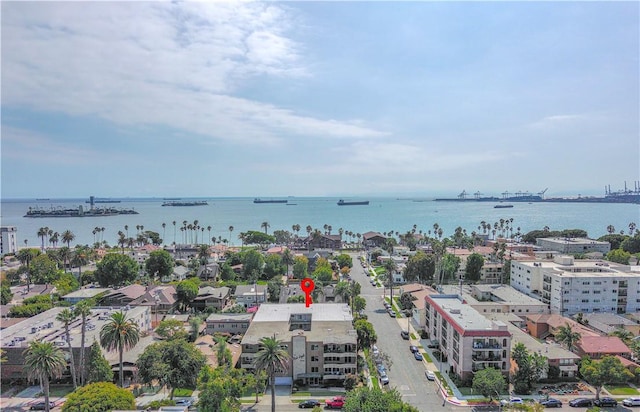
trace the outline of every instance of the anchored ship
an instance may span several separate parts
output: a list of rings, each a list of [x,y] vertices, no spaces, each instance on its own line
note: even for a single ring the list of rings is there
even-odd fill
[[[208,205],[208,201],[167,201],[162,204],[162,206],[175,206],[179,207],[184,206],[203,206]]]
[[[253,203],[259,204],[266,203],[276,203],[283,204],[288,202],[285,198],[284,200],[278,199],[265,199],[255,198],[253,201]]]
[[[369,205],[369,201],[346,201],[342,199],[340,199],[337,203],[338,206],[355,205]]]

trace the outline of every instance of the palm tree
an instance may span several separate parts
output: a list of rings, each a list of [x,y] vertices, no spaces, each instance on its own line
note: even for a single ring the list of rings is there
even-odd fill
[[[172,222],[174,229],[174,237],[173,241],[174,247],[175,249],[176,235],[176,222],[175,220],[173,221]]]
[[[48,233],[49,229],[48,227],[41,227],[38,229],[37,236],[41,237],[41,250],[44,251],[45,247],[45,240],[44,240]]]
[[[20,249],[16,255],[16,258],[20,261],[22,265],[26,265],[27,269],[26,273],[27,277],[27,292],[31,291],[30,290],[31,279],[30,264],[33,259],[39,255],[40,255],[40,251],[37,249],[31,248],[24,248]]]
[[[570,351],[575,348],[575,344],[581,339],[581,335],[579,333],[572,330],[572,326],[568,323],[564,324],[566,325],[559,326],[557,331],[555,334],[555,339],[559,342],[566,345],[567,349]]]
[[[66,339],[69,351],[71,375],[74,388],[75,390],[77,387],[76,371],[73,352],[71,343],[69,326],[77,317],[76,313],[69,308],[65,308],[56,316],[56,320],[62,322],[64,326],[65,334]]]
[[[76,304],[75,309],[75,315],[81,317],[81,347],[79,364],[80,364],[80,384],[82,387],[85,383],[85,375],[86,367],[84,362],[86,329],[87,318],[91,313],[91,303],[87,300],[83,300]]]
[[[261,228],[264,228],[265,234],[267,233],[268,229],[270,226],[270,224],[266,221],[261,223]]]
[[[75,235],[69,230],[65,230],[62,235],[62,241],[67,244],[67,247],[70,248],[70,243],[75,239]]]
[[[24,368],[27,373],[27,378],[31,381],[38,380],[42,386],[45,399],[45,411],[49,412],[49,384],[51,378],[60,378],[65,370],[67,365],[63,352],[51,342],[34,340],[30,342],[29,346],[24,352]]]
[[[283,251],[282,258],[282,263],[286,265],[287,267],[287,277],[289,277],[290,271],[290,266],[293,265],[294,261],[294,257],[289,248],[288,248]]]
[[[634,334],[628,330],[625,329],[621,327],[617,327],[613,332],[609,333],[610,336],[614,336],[619,338],[628,346],[630,346],[631,342],[634,337]]]
[[[232,233],[234,229],[234,226],[229,226],[229,228],[228,229],[230,234],[229,239],[232,239]]]
[[[73,255],[71,262],[71,266],[74,266],[78,268],[78,279],[81,288],[83,286],[82,273],[82,266],[87,265],[89,262],[87,255],[87,250],[83,247],[78,247]]]
[[[275,412],[275,375],[278,370],[284,369],[284,370],[288,369],[288,364],[289,354],[281,345],[281,341],[277,340],[273,337],[264,337],[260,339],[261,346],[254,359],[254,367],[256,371],[266,370],[266,371],[270,381],[271,397],[271,411]]]
[[[384,262],[384,267],[387,273],[388,281],[390,289],[390,297],[391,301],[390,304],[393,305],[393,286],[394,280],[393,276],[396,269],[396,264],[391,258]]]
[[[163,242],[165,242],[166,232],[166,223],[163,222],[161,226],[162,226],[163,230]]]
[[[123,368],[123,357],[124,351],[133,348],[138,343],[140,336],[140,332],[138,324],[131,319],[127,319],[126,314],[121,311],[112,314],[109,320],[103,326],[100,332],[100,343],[101,347],[108,351],[118,350],[119,356],[119,382],[121,388],[124,383]]]

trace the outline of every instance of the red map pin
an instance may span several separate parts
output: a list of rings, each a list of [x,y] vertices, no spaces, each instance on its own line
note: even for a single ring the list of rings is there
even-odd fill
[[[311,293],[314,290],[315,286],[314,281],[310,278],[305,278],[301,281],[300,285],[302,290],[305,294],[305,303],[306,307],[309,307],[312,302]]]

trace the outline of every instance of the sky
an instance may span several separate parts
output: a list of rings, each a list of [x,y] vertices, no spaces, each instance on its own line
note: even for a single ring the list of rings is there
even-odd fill
[[[640,2],[137,2],[19,2],[1,1],[1,194],[3,198],[125,197],[326,196],[413,196],[456,195],[463,190],[496,195],[504,191],[548,191],[546,195],[603,194],[607,184],[615,191],[640,179],[640,101]]]

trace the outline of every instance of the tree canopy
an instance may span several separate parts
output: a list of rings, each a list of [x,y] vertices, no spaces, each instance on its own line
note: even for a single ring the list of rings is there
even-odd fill
[[[158,277],[162,279],[171,275],[173,271],[174,267],[174,261],[171,255],[168,251],[164,250],[156,250],[151,252],[145,262],[145,269],[148,274],[153,277]]]
[[[101,287],[119,286],[127,284],[135,280],[138,274],[139,266],[137,262],[129,256],[116,253],[109,253],[101,261],[97,263],[97,268],[94,274]]]
[[[617,357],[613,356],[605,356],[600,360],[592,360],[588,358],[583,358],[580,368],[580,373],[586,381],[595,387],[596,391],[596,398],[598,399],[603,386],[607,384],[618,383],[625,383],[634,377],[632,373],[627,369]]]
[[[504,377],[500,371],[494,368],[485,368],[475,373],[472,383],[472,387],[475,392],[479,393],[488,398],[493,399],[494,395],[501,393],[505,389],[506,385]]]
[[[131,410],[135,409],[135,399],[131,391],[122,388],[118,388],[115,384],[108,382],[96,382],[79,388],[67,396],[67,399],[62,408],[62,412],[101,412],[115,410]]]
[[[341,411],[348,412],[360,412],[364,411],[371,412],[418,412],[418,409],[402,401],[401,395],[395,388],[388,391],[383,391],[377,388],[371,389],[367,387],[361,387],[347,393],[344,405]]]
[[[425,283],[430,283],[434,280],[435,266],[435,261],[432,255],[428,255],[422,251],[418,251],[417,253],[409,258],[404,269],[404,277],[407,282],[419,281]]]
[[[358,346],[362,348],[368,348],[377,341],[377,336],[372,324],[366,320],[363,319],[355,320],[354,327],[357,333]]]
[[[481,277],[481,271],[484,264],[484,258],[481,254],[477,253],[472,253],[467,259],[465,271],[465,279],[469,281],[477,282]]]

